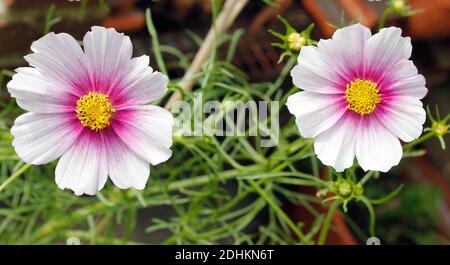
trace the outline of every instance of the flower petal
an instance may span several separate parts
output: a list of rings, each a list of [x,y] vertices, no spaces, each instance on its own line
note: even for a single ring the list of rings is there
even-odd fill
[[[375,113],[382,124],[395,135],[405,142],[409,142],[417,138],[422,134],[423,128],[426,118],[426,113],[420,100],[416,98],[403,96],[392,99],[390,103],[380,105],[381,111],[376,111]]]
[[[337,172],[341,172],[353,165],[355,154],[355,145],[356,141],[355,137],[357,124],[355,124],[355,120],[349,112],[343,117],[332,127],[319,135],[315,138],[314,147],[316,154],[323,164],[333,167]]]
[[[54,85],[49,88],[54,88],[79,96],[83,96],[85,87],[88,86],[89,77],[87,61],[86,57],[77,41],[71,36],[65,33],[55,34],[49,33],[33,43],[31,48],[34,53],[24,56],[30,65],[37,68],[47,81]]]
[[[426,82],[424,77],[418,73],[417,69],[412,61],[408,60],[402,60],[393,66],[391,70],[388,72],[384,78],[384,81],[380,85],[380,93],[387,95],[399,95],[415,97],[422,99],[426,95],[428,91],[425,86]]]
[[[76,102],[76,98],[71,94],[56,88],[52,83],[47,81],[41,73],[37,69],[30,67],[24,67],[16,69],[17,74],[13,75],[12,80],[7,85],[8,90],[12,97],[15,97],[18,105],[25,110],[37,113],[57,113],[74,111],[75,107],[73,103]]]
[[[82,127],[72,126],[74,121],[72,117],[64,114],[46,114],[26,113],[17,118],[11,130],[14,139],[12,143],[19,157],[27,163],[34,164],[44,164],[54,160],[61,156],[74,142],[80,133]]]
[[[97,91],[106,91],[114,88],[117,84],[129,70],[133,49],[130,38],[122,33],[118,33],[115,29],[111,28],[106,29],[105,27],[94,26],[85,36],[83,40],[85,53],[89,62],[93,85]]]
[[[325,57],[329,65],[343,76],[347,83],[353,80],[361,74],[362,72],[364,61],[364,50],[367,42],[372,36],[370,29],[360,24],[355,24],[350,26],[339,29],[338,28],[331,39],[319,41],[318,46],[319,50]]]
[[[62,156],[57,165],[55,173],[57,186],[62,189],[69,188],[78,196],[85,194],[94,195],[103,188],[106,182],[108,174],[107,160],[106,151],[101,138],[101,134],[89,131],[85,131],[73,146]]]
[[[125,106],[145,104],[160,98],[167,92],[168,78],[164,75],[158,72],[153,72],[153,69],[149,65],[149,58],[147,55],[131,59],[131,66],[130,71],[126,74],[121,82],[112,93],[111,97],[113,100],[117,99],[114,104],[117,106]]]
[[[292,69],[291,74],[292,79],[295,86],[303,90],[311,92],[329,94],[337,94],[342,92],[340,80],[342,79],[338,74],[336,70],[323,59],[323,54],[320,53],[317,47],[311,46],[306,46],[301,49],[298,59],[298,64]]]
[[[402,148],[399,139],[389,131],[380,123],[376,117],[366,117],[362,116],[357,130],[356,141],[356,157],[362,169],[366,171],[370,170],[386,172],[390,170],[394,166],[398,165],[402,157]]]
[[[351,26],[336,30],[332,38],[328,40],[320,40],[317,47],[311,46],[303,47],[298,58],[298,65],[292,70],[291,75],[296,86],[306,91],[329,94],[345,93],[345,88],[347,83],[353,80],[362,68],[365,43],[371,36],[370,30],[360,24],[356,24]]]
[[[108,172],[111,179],[116,186],[122,189],[133,188],[140,190],[144,189],[150,174],[150,166],[148,162],[139,157],[128,148],[129,147],[118,138],[117,141],[109,142],[107,146],[108,166]]]
[[[303,137],[312,138],[327,130],[337,122],[347,110],[342,104],[343,97],[338,95],[329,95],[307,92],[309,91],[302,91],[290,96],[286,104],[291,113],[296,116],[296,122],[300,133]]]
[[[173,116],[169,111],[161,107],[148,105],[149,106],[136,106],[131,108],[120,110],[117,112],[111,124],[115,131],[127,146],[142,158],[154,165],[158,164],[167,160],[172,154],[170,147],[172,144],[172,136]]]
[[[409,37],[401,37],[401,28],[391,27],[382,29],[381,28],[380,32],[374,35],[367,41],[364,52],[365,58],[366,71],[374,74],[381,73],[389,70],[389,67],[394,65],[398,62],[410,58],[412,50],[411,41]]]

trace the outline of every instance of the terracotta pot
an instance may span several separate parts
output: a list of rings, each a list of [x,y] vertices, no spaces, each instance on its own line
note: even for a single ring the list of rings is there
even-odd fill
[[[421,0],[410,0],[409,3],[413,9],[420,9],[423,11],[411,17],[406,18],[406,34],[416,39],[440,39],[450,37],[450,1],[446,0],[429,0],[425,1]]]
[[[144,12],[139,10],[135,9],[136,0],[118,0],[109,2],[111,9],[111,14],[104,19],[103,26],[107,27],[111,27],[121,32],[125,32],[136,31],[142,29],[145,25],[145,17]]]
[[[144,27],[145,25],[145,16],[143,12],[136,11],[129,14],[120,15],[112,16],[108,16],[103,22],[103,26],[108,28],[111,27],[121,32],[133,31],[138,30]]]
[[[137,0],[113,0],[108,2],[109,6],[114,10],[112,11],[117,11],[121,13],[123,13],[132,12],[134,9],[134,5],[136,4]]]
[[[331,224],[326,241],[326,245],[354,245],[358,244],[358,242],[345,222],[339,209],[334,213]],[[307,211],[307,209],[301,206],[292,205],[288,211],[295,222],[300,222],[304,224],[303,231],[309,231],[315,219],[313,215]],[[328,208],[326,205],[314,204],[312,206],[318,213],[327,214]],[[311,195],[315,195],[316,191],[314,188],[301,188],[298,192],[306,193]],[[317,240],[317,235],[314,239]]]
[[[302,0],[302,4],[324,35],[328,37],[331,37],[336,29],[333,25],[340,25],[341,13],[343,11],[347,20],[357,20],[362,24],[371,28],[375,26],[378,20],[378,16],[376,12],[368,6],[367,1],[357,0],[339,0],[335,1],[321,0]]]
[[[104,12],[96,5],[94,0],[88,2],[93,3],[92,8],[92,12],[87,13],[84,20],[80,22],[78,14],[79,3],[60,0],[55,1],[51,0],[8,0],[11,15],[5,16],[0,19],[0,68],[12,69],[24,65],[23,56],[29,53],[30,45],[33,41],[43,36],[42,34],[45,16],[49,3],[56,3],[58,6],[56,11],[65,9],[64,19],[52,27],[52,31],[59,32],[66,32],[78,39],[82,39],[85,33],[90,29],[92,25],[100,25],[104,17]]]
[[[248,28],[249,32],[257,32],[263,28],[268,21],[273,21],[276,17],[276,15],[282,15],[286,10],[286,9],[290,7],[293,1],[294,0],[274,0],[274,2],[278,4],[278,7],[268,6],[264,7],[255,17],[252,21]]]

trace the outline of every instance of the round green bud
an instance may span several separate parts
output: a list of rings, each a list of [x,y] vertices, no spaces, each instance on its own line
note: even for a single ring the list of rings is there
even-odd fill
[[[433,129],[437,136],[442,136],[449,132],[449,126],[448,126],[442,122],[437,122],[432,125]]]
[[[353,195],[356,197],[362,196],[364,192],[364,190],[362,186],[358,184],[354,186],[354,190]]]
[[[405,10],[406,6],[406,4],[405,0],[393,0],[392,3],[392,7],[394,8],[395,12],[400,13],[401,13]]]
[[[353,190],[352,185],[348,182],[342,182],[338,184],[337,190],[339,195],[343,197],[347,197],[351,195]]]
[[[299,51],[306,43],[306,38],[305,38],[300,34],[296,32],[289,34],[288,38],[287,39],[289,49],[293,51]]]

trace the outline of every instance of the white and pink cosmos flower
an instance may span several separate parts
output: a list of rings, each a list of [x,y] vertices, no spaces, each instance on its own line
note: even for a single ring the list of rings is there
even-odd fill
[[[130,38],[111,29],[94,27],[85,36],[83,40],[84,51],[73,37],[64,33],[50,33],[33,43],[31,47],[33,53],[24,57],[31,67],[18,68],[7,88],[11,95],[16,98],[17,104],[28,112],[17,118],[10,132],[14,135],[13,145],[19,157],[29,164],[45,164],[61,157],[56,168],[56,183],[61,189],[70,188],[77,195],[87,194],[92,195],[103,188],[109,176],[116,186],[123,189],[132,187],[138,189],[144,188],[150,174],[150,165],[156,165],[169,159],[171,155],[173,115],[161,107],[146,104],[162,97],[166,93],[168,80],[166,76],[149,68],[149,56],[132,58],[133,47]]]
[[[401,29],[392,27],[383,29],[373,36],[369,29],[359,24],[355,24],[336,31],[331,39],[319,41],[318,45],[303,47],[298,58],[298,63],[291,72],[294,84],[304,90],[289,97],[287,105],[291,113],[296,116],[296,122],[301,136],[314,139],[314,149],[319,159],[326,165],[331,166],[340,172],[353,165],[355,156],[362,169],[386,172],[401,161],[403,150],[399,139],[408,143],[421,135],[426,116],[421,100],[427,93],[424,76],[420,75],[410,58],[412,50],[410,38],[401,37]]]

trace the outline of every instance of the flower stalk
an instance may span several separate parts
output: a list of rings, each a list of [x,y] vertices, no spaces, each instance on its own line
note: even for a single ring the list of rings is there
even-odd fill
[[[272,46],[277,47],[284,50],[279,59],[278,63],[282,62],[285,57],[288,56],[293,57],[297,57],[302,47],[309,45],[314,45],[318,42],[312,39],[311,38],[311,33],[314,28],[314,23],[310,24],[307,28],[300,32],[293,28],[287,20],[280,16],[277,17],[281,21],[285,28],[285,33],[282,33],[271,30],[268,31],[283,42],[279,43],[272,43]]]
[[[194,58],[189,69],[185,73],[179,84],[178,84],[182,91],[187,91],[191,90],[195,82],[194,77],[200,70],[204,63],[211,55],[211,51],[214,47],[215,40],[221,35],[223,34],[230,28],[237,17],[241,12],[248,2],[248,0],[227,0],[225,3],[216,20],[211,27],[200,48]],[[166,109],[170,109],[173,104],[181,98],[181,94],[179,92],[175,92],[168,100],[165,106]]]
[[[416,15],[416,14],[421,12],[421,10],[419,9],[412,9],[407,0],[390,0],[386,9],[384,10],[379,22],[378,26],[378,30],[379,30],[385,27],[386,21],[389,16],[393,14],[395,14],[401,17],[407,17]]]

